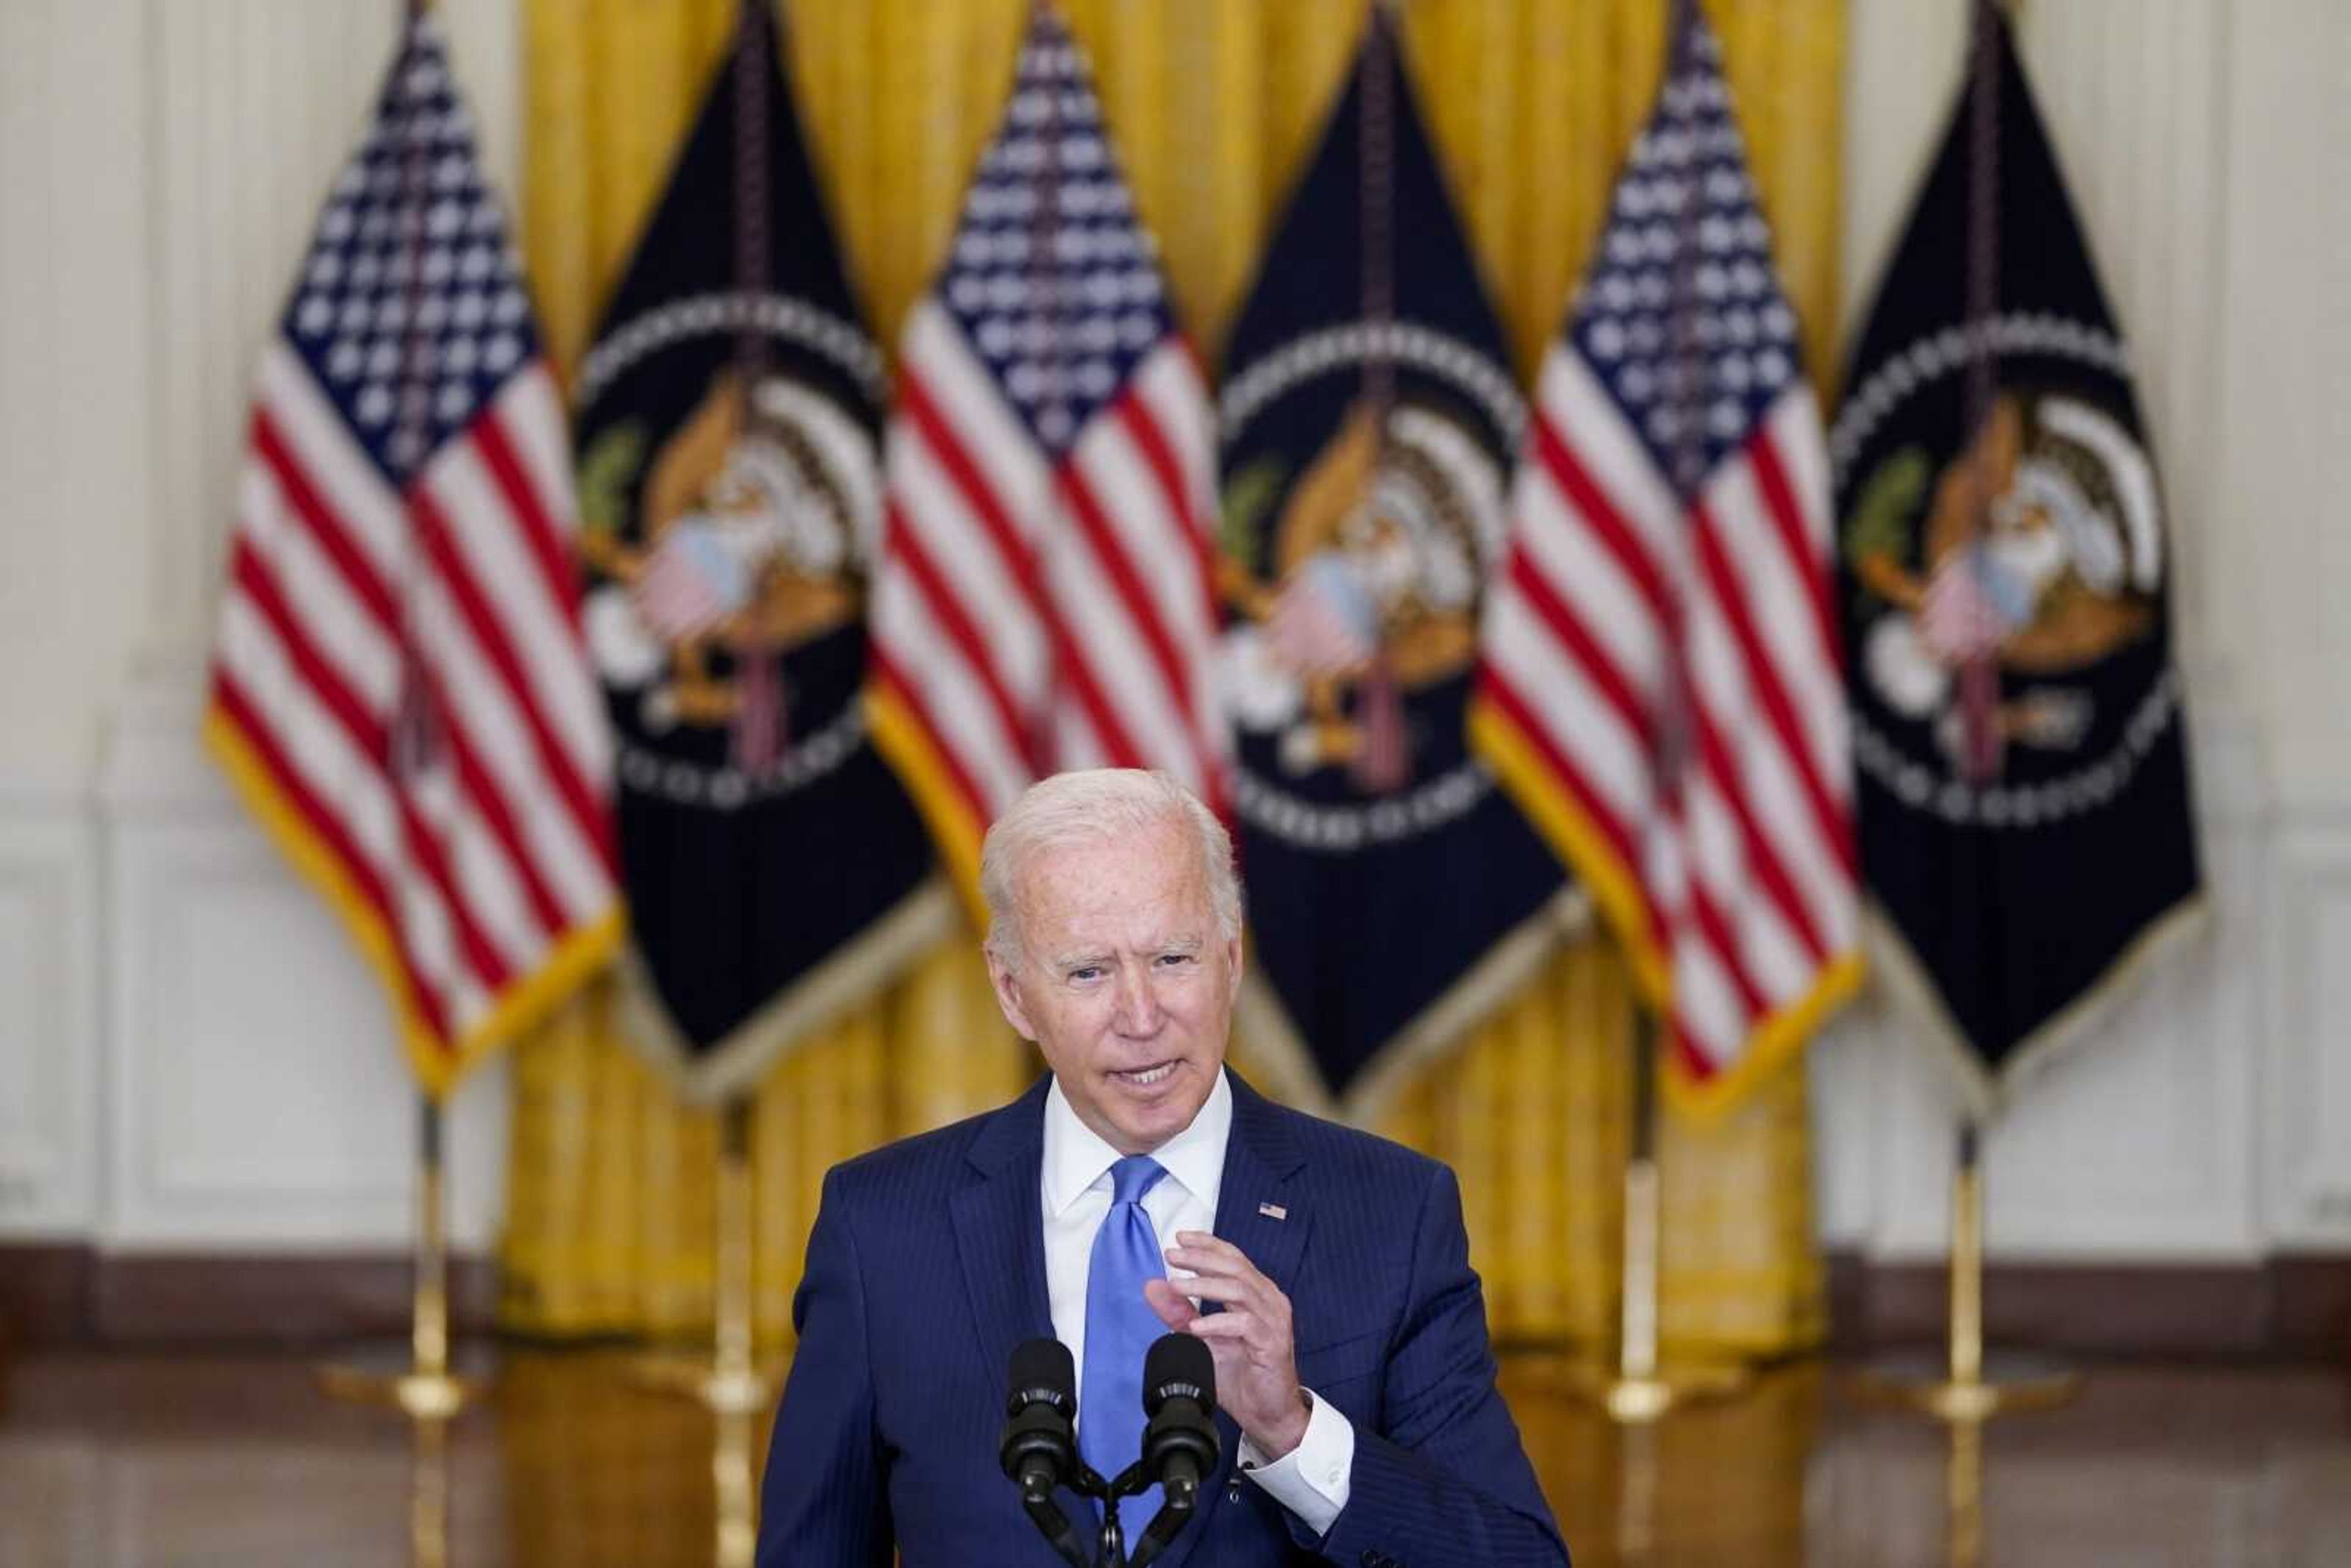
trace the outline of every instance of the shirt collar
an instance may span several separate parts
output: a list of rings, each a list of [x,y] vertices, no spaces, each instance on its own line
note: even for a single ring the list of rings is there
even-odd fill
[[[1041,1183],[1048,1213],[1058,1216],[1106,1174],[1122,1155],[1079,1118],[1056,1076],[1049,1090],[1044,1115]],[[1150,1153],[1173,1179],[1196,1197],[1214,1192],[1220,1180],[1233,1115],[1232,1094],[1226,1073],[1220,1067],[1209,1096],[1189,1125]]]

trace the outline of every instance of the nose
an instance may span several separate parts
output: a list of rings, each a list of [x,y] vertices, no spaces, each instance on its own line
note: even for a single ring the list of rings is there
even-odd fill
[[[1145,1039],[1158,1031],[1164,1016],[1147,967],[1122,967],[1118,977],[1114,1024],[1122,1035]]]

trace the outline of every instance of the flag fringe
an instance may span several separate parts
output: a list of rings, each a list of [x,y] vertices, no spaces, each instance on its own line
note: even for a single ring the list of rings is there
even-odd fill
[[[1693,1071],[1676,1054],[1672,1069],[1660,1079],[1666,1101],[1676,1113],[1700,1129],[1716,1125],[1766,1079],[1800,1056],[1805,1045],[1838,1009],[1858,994],[1868,971],[1863,952],[1856,948],[1831,959],[1807,994],[1761,1019],[1750,1034],[1746,1051],[1731,1067],[1703,1077]]]
[[[389,997],[401,1041],[421,1082],[438,1101],[485,1056],[539,1021],[611,959],[622,944],[626,921],[619,905],[559,940],[531,976],[509,983],[481,1021],[454,1040],[443,1041],[419,1014],[391,930],[345,873],[337,856],[319,841],[282,793],[241,727],[216,706],[208,711],[203,724],[204,742],[240,798],[299,875],[316,889],[347,929]]]
[[[1971,1116],[1986,1122],[1999,1113],[2022,1087],[2097,1028],[2153,965],[2203,935],[2213,918],[2209,899],[2199,890],[2148,922],[2093,985],[2021,1042],[1999,1071],[1990,1070],[1950,1014],[1925,970],[1892,920],[1873,899],[1867,906],[1870,946],[1876,971],[1887,989],[1947,1068]]]
[[[709,1107],[748,1092],[778,1060],[899,976],[956,931],[961,923],[956,897],[943,878],[928,878],[838,951],[780,991],[714,1046],[695,1051],[664,1003],[636,944],[625,945],[619,958],[621,993],[631,1041],[687,1103]]]

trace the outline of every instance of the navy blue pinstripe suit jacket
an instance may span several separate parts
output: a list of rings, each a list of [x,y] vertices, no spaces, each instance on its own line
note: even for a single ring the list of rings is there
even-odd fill
[[[996,1461],[1008,1356],[1015,1343],[1052,1333],[1044,1267],[1040,1188],[1046,1080],[1010,1106],[846,1162],[828,1175],[793,1314],[800,1341],[777,1419],[764,1485],[758,1568],[888,1568],[894,1548],[906,1568],[1054,1568],[1060,1562],[1025,1515]],[[1220,1413],[1224,1460],[1196,1517],[1162,1559],[1171,1568],[1266,1568],[1332,1562],[1353,1568],[1566,1568],[1567,1553],[1494,1380],[1480,1287],[1469,1266],[1457,1182],[1446,1166],[1393,1144],[1273,1105],[1233,1076],[1234,1115],[1215,1231],[1240,1248],[1292,1301],[1300,1380],[1350,1417],[1357,1436],[1348,1505],[1322,1541],[1235,1470],[1238,1433]],[[1084,1504],[1065,1491],[1061,1500],[1074,1521]]]

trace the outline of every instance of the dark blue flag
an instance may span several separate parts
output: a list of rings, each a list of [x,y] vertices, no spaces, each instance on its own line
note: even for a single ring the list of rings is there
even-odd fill
[[[1875,905],[1879,969],[1951,1055],[1980,1110],[2095,1015],[2095,1003],[2166,935],[2186,930],[2202,907],[2179,677],[2171,660],[2165,508],[2126,353],[2004,20],[1980,5],[1975,63],[1856,347],[1831,438],[1863,874]]]
[[[864,584],[879,528],[882,359],[866,334],[805,149],[766,5],[747,3],[735,51],[720,65],[670,179],[581,365],[574,400],[586,554],[597,575],[585,614],[616,732],[622,860],[645,1008],[641,1028],[705,1095],[740,1088],[772,1054],[877,985],[940,935],[952,913],[918,819],[863,732]]]
[[[1555,858],[1535,837],[1463,737],[1481,595],[1504,538],[1508,467],[1525,418],[1496,319],[1384,16],[1367,33],[1354,73],[1286,211],[1228,347],[1219,412],[1223,485],[1220,580],[1228,612],[1227,690],[1235,728],[1235,803],[1257,965],[1242,1027],[1259,1046],[1303,1048],[1332,1099],[1360,1117],[1374,1113],[1416,1061],[1458,1038],[1524,982],[1580,911]]]

